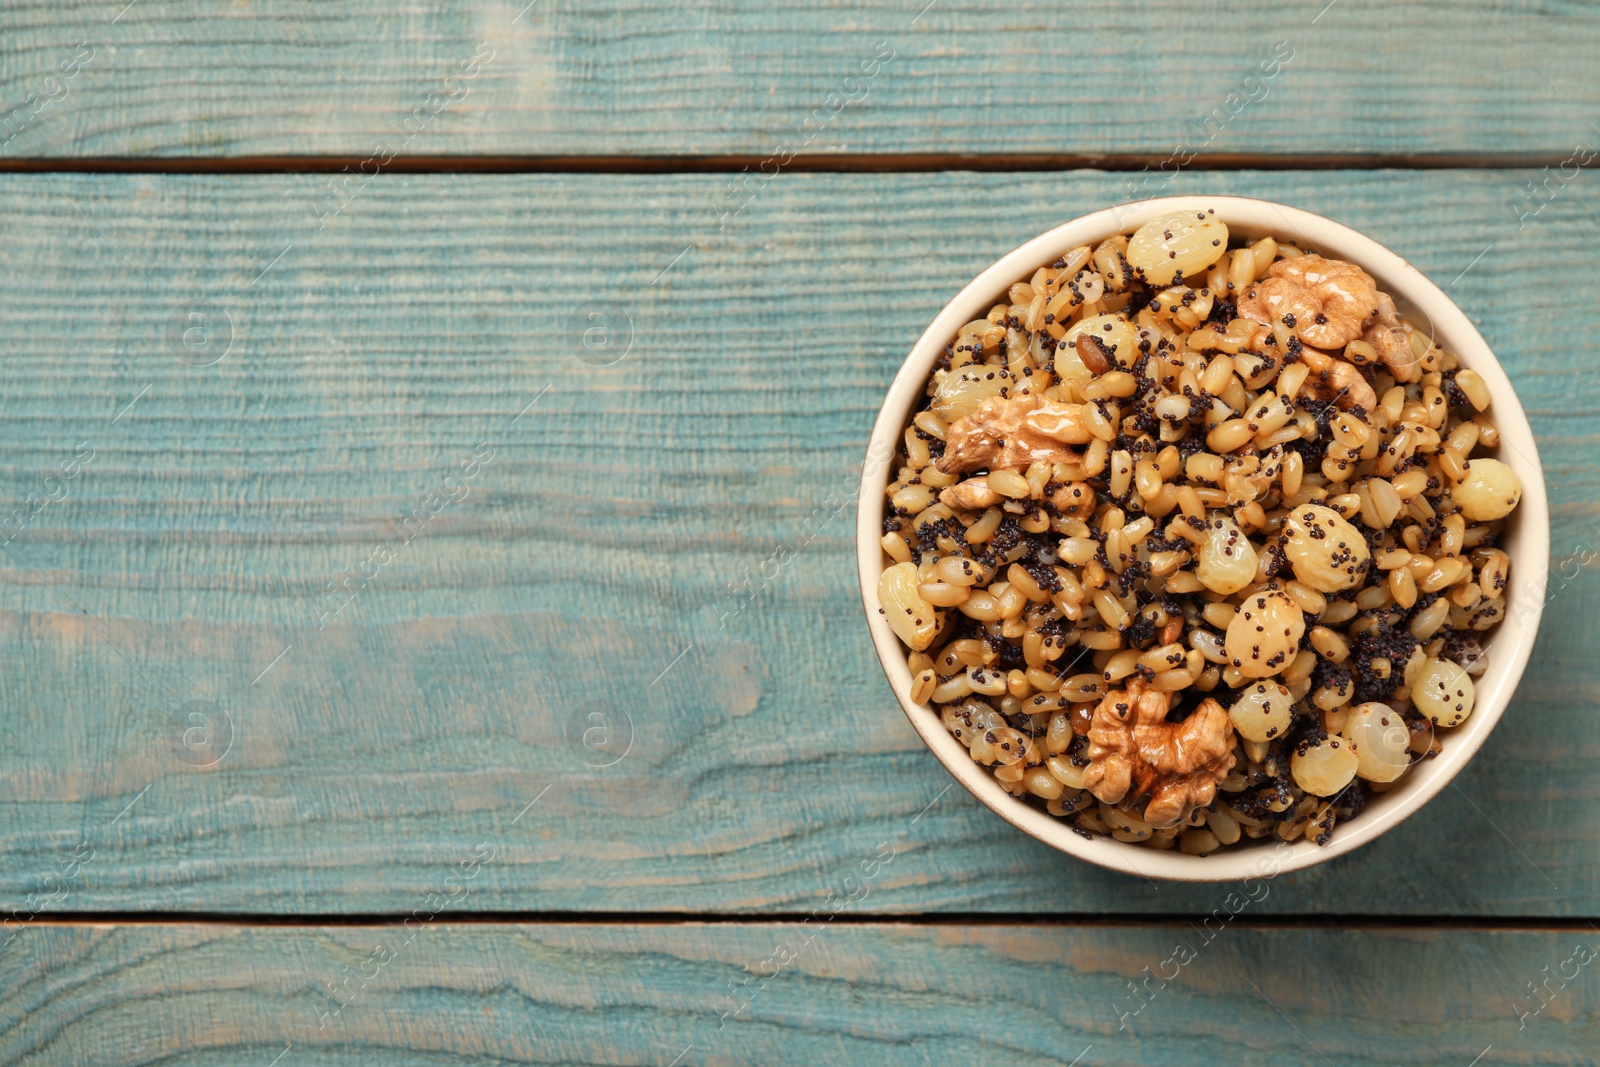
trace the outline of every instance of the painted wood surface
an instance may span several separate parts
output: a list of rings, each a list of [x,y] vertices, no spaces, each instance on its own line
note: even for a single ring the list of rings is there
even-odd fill
[[[1600,94],[1593,65],[1600,25],[1589,5],[1567,0],[1538,4],[1316,0],[1241,8],[1214,0],[1151,9],[1114,0],[975,2],[968,0],[756,3],[631,0],[381,4],[357,0],[243,0],[223,4],[165,0],[19,1],[0,9],[0,116],[8,115],[0,157],[216,157],[270,155],[699,155],[808,153],[1137,154],[1183,163],[1188,154],[1536,154],[1555,163],[1579,142],[1594,146]]]
[[[952,784],[901,717],[864,636],[850,546],[856,465],[881,393],[922,326],[961,283],[1022,239],[1115,197],[1114,177],[1090,174],[784,177],[718,231],[719,177],[384,176],[317,229],[318,177],[11,176],[0,182],[0,493],[16,534],[0,551],[0,740],[0,894],[20,914],[135,910],[387,914],[406,907],[480,842],[499,850],[466,906],[479,911],[791,912],[813,907],[884,844],[903,857],[874,886],[864,912],[1182,913],[1208,910],[1222,890],[1147,883],[1098,871],[1025,840]],[[1382,842],[1326,867],[1284,878],[1263,912],[1594,916],[1600,860],[1594,658],[1600,586],[1592,572],[1600,395],[1589,348],[1597,330],[1594,188],[1579,181],[1520,232],[1509,207],[1523,173],[1186,174],[1183,188],[1267,195],[1330,214],[1387,242],[1445,285],[1479,321],[1525,400],[1549,476],[1557,566],[1539,648],[1514,707],[1456,788]]]
[[[0,1055],[9,1064],[392,1064],[619,1063],[664,1065],[771,1063],[1181,1065],[1593,1064],[1600,1021],[1600,935],[1591,930],[1502,932],[1142,927],[826,925],[806,930],[793,924],[453,926],[443,918],[410,929],[210,926],[37,927],[19,935],[0,958]]]

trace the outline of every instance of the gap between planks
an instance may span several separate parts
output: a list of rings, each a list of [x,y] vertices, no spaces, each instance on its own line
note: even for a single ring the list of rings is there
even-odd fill
[[[776,161],[768,154],[700,156],[648,155],[426,155],[395,158],[379,170],[398,173],[673,174],[761,172]],[[846,153],[797,155],[774,171],[857,173],[924,173],[946,171],[1018,172],[1090,169],[1117,172],[1158,171],[1173,158],[1159,154],[1049,153],[944,154],[940,153]],[[337,173],[372,163],[370,158],[358,155],[199,157],[49,157],[0,159],[0,173],[252,174]],[[1547,153],[1337,154],[1216,154],[1197,157],[1180,169],[1194,171],[1374,170],[1521,169],[1561,165],[1565,150]]]
[[[1235,916],[1231,926],[1262,930],[1293,930],[1324,929],[1391,931],[1430,930],[1547,932],[1600,931],[1600,917],[1530,917],[1402,915],[1378,916],[1348,913]],[[1014,926],[1108,928],[1178,927],[1200,923],[1212,913],[1153,913],[1144,915],[1071,913],[1049,914],[998,912],[975,915],[926,913],[833,915],[829,925],[974,928]],[[302,915],[196,912],[83,912],[36,915],[33,924],[65,927],[202,925],[224,927],[258,926],[360,928],[386,926],[408,917],[404,914],[324,914]],[[714,925],[774,926],[798,923],[815,916],[808,912],[748,914],[700,914],[669,912],[486,912],[435,917],[434,924],[458,926],[500,925],[655,926]]]

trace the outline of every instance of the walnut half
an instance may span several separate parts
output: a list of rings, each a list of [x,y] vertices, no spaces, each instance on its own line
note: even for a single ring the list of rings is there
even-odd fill
[[[1172,693],[1151,689],[1144,680],[1134,677],[1124,690],[1113,690],[1104,697],[1093,714],[1088,732],[1090,765],[1084,772],[1084,786],[1098,799],[1113,804],[1150,797],[1142,818],[1154,828],[1172,827],[1183,821],[1196,808],[1213,802],[1217,785],[1233,768],[1233,731],[1228,714],[1215,699],[1205,699],[1183,722],[1167,723]]]
[[[1269,326],[1281,322],[1293,329],[1304,344],[1327,350],[1339,350],[1351,341],[1361,337],[1366,323],[1379,312],[1376,283],[1365,271],[1347,262],[1309,254],[1272,263],[1267,277],[1249,288],[1238,301],[1240,316]]]
[[[992,397],[984,401],[976,411],[953,422],[947,432],[947,449],[936,465],[945,473],[958,473],[980,469],[1023,469],[1036,460],[1051,462],[1072,462],[1081,458],[1081,449],[1069,446],[1086,444],[1092,437],[1080,405],[1068,404],[1029,394],[1010,398]]]

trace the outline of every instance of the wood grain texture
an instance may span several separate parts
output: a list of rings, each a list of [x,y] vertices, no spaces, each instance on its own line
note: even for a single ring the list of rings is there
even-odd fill
[[[1247,14],[1217,0],[1152,9],[1111,0],[975,2],[971,0],[758,3],[634,0],[378,4],[356,0],[245,0],[227,5],[180,0],[21,0],[0,10],[0,115],[26,110],[1,136],[0,157],[335,155],[364,158],[380,143],[403,155],[747,155],[762,159],[782,146],[806,153],[1004,153],[1141,154],[1158,166],[1169,154],[1200,153],[1538,154],[1554,163],[1577,142],[1593,144],[1600,93],[1591,58],[1600,42],[1600,23],[1586,4],[1562,0],[1537,5],[1359,0],[1254,6]],[[1272,79],[1249,81],[1280,44],[1290,60]],[[82,44],[89,61],[66,82],[47,82]],[[447,81],[472,56],[484,56],[472,79]],[[862,82],[862,63],[893,55]],[[419,107],[439,113],[401,129]]]
[[[442,920],[405,932],[391,928],[137,926],[36,928],[18,937],[0,960],[0,1056],[19,1067],[53,1064],[506,1064],[962,1063],[1150,1067],[1204,1063],[1385,1065],[1410,1064],[1592,1064],[1600,1015],[1599,934],[1585,933],[1161,928],[830,926],[805,931],[792,924],[451,926]]]
[[[381,914],[405,909],[480,842],[499,850],[466,906],[475,911],[808,911],[885,844],[901,856],[860,907],[869,912],[1198,913],[1213,909],[1225,889],[1148,884],[1086,867],[1024,839],[960,791],[921,745],[891,699],[863,630],[850,545],[856,465],[883,389],[924,324],[963,281],[1024,238],[1117,197],[1114,177],[1083,172],[1052,175],[786,176],[718,230],[719,178],[384,176],[319,230],[310,207],[322,179],[298,177],[11,176],[0,181],[0,500],[23,524],[0,554],[0,852],[0,905],[17,914],[131,910]],[[1515,706],[1455,789],[1373,848],[1275,883],[1262,912],[1589,916],[1600,910],[1600,728],[1594,715],[1599,584],[1579,553],[1595,545],[1600,387],[1588,350],[1597,330],[1594,186],[1577,181],[1520,232],[1509,206],[1524,173],[1185,174],[1181,188],[1271,196],[1330,214],[1383,240],[1451,289],[1499,352],[1528,409],[1549,475],[1557,566],[1540,644]],[[588,308],[609,314],[611,348],[583,349]],[[348,566],[346,607],[323,594]]]

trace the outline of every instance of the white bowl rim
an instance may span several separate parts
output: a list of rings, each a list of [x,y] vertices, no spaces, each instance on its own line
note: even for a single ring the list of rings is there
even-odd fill
[[[900,706],[917,733],[961,785],[1015,828],[1062,852],[1112,870],[1145,878],[1192,882],[1222,882],[1275,876],[1329,861],[1369,843],[1413,815],[1449,784],[1486,740],[1509,703],[1532,652],[1545,597],[1549,560],[1549,521],[1546,488],[1533,433],[1509,379],[1483,337],[1453,301],[1423,273],[1371,237],[1311,211],[1262,199],[1220,195],[1182,195],[1125,203],[1080,216],[1018,246],[985,269],[942,308],[917,341],[889,387],[868,444],[858,499],[857,556],[862,600],[875,650]],[[911,678],[903,647],[878,609],[877,584],[885,565],[880,540],[889,467],[911,408],[941,350],[962,324],[983,316],[1011,284],[1075,247],[1128,231],[1171,210],[1209,210],[1228,223],[1231,233],[1293,235],[1304,245],[1362,266],[1413,322],[1428,318],[1435,338],[1486,381],[1494,399],[1490,409],[1502,438],[1496,455],[1516,472],[1525,488],[1507,540],[1513,578],[1504,622],[1489,635],[1490,664],[1476,683],[1476,705],[1467,723],[1444,736],[1441,754],[1417,765],[1399,789],[1375,797],[1350,823],[1338,826],[1327,846],[1307,841],[1226,849],[1201,858],[1103,838],[1085,839],[1063,821],[1008,794],[945,728],[929,708],[910,701]]]

